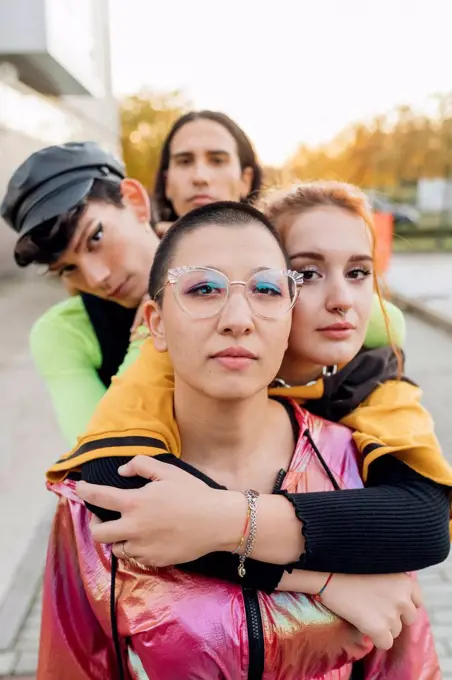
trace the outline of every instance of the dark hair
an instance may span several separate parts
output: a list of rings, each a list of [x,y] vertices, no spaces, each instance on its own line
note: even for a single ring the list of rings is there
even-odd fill
[[[179,218],[165,234],[156,251],[150,273],[148,293],[151,299],[161,302],[161,290],[165,284],[167,275],[171,260],[178,245],[185,235],[212,225],[224,227],[239,227],[257,223],[269,232],[277,243],[284,257],[287,268],[291,268],[288,257],[278,233],[272,224],[263,213],[251,206],[240,202],[224,201],[210,204],[197,208]]]
[[[74,207],[57,217],[43,223],[18,240],[15,248],[14,255],[17,264],[21,267],[25,267],[32,263],[43,264],[51,264],[56,261],[67,248],[74,234],[78,224],[89,202],[97,201],[107,203],[122,209],[123,205],[120,183],[109,180],[96,179],[87,195]]]
[[[236,141],[239,159],[242,170],[249,166],[252,170],[253,174],[250,192],[243,200],[248,203],[258,198],[262,185],[263,172],[251,143],[244,131],[230,118],[224,113],[206,110],[198,111],[193,111],[183,115],[175,122],[164,141],[160,156],[160,162],[154,186],[153,198],[155,202],[158,214],[158,219],[164,221],[174,221],[179,217],[175,212],[171,201],[166,198],[166,188],[165,175],[169,167],[171,143],[176,133],[186,124],[201,119],[213,121],[223,126],[232,136]]]

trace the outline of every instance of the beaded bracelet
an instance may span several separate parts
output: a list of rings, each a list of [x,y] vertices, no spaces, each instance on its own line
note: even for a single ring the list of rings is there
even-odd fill
[[[251,489],[248,489],[242,493],[248,501],[249,519],[250,527],[244,552],[239,558],[238,573],[241,578],[245,577],[246,571],[244,564],[246,559],[251,555],[254,547],[257,529],[257,503],[256,503],[259,493]]]

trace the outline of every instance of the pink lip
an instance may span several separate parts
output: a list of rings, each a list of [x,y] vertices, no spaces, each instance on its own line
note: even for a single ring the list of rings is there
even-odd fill
[[[253,361],[257,360],[257,356],[244,348],[238,347],[230,347],[215,354],[211,358],[216,360],[223,366],[231,370],[241,370],[248,367]]]
[[[240,347],[231,347],[224,350],[218,352],[211,357],[214,358],[220,358],[227,357],[238,358],[242,358],[257,359],[257,356],[248,350],[244,348]]]
[[[317,329],[320,331],[326,331],[351,330],[355,328],[356,327],[352,324],[347,322],[339,322]]]
[[[190,202],[197,205],[205,205],[210,203],[215,202],[215,200],[212,196],[205,194],[198,194],[200,195],[195,195],[190,198]]]
[[[350,336],[355,328],[352,324],[345,322],[341,323],[337,323],[318,329],[323,335],[331,339],[340,340],[344,339]]]

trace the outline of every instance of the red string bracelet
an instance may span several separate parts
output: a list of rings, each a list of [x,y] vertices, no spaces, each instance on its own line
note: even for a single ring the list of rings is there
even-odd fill
[[[244,528],[242,537],[237,547],[232,553],[233,554],[238,554],[242,548],[247,536],[249,526],[250,522],[250,510],[248,507],[248,509],[245,522],[245,526]]]
[[[325,583],[321,589],[317,593],[312,596],[312,599],[317,602],[321,602],[321,597],[324,592],[329,584],[334,575],[332,572],[328,577]]]

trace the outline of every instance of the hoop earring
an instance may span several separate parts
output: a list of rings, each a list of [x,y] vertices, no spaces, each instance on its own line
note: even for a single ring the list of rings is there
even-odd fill
[[[322,374],[324,377],[328,377],[332,376],[336,374],[338,369],[337,365],[334,365],[330,366],[323,366],[322,370]]]

